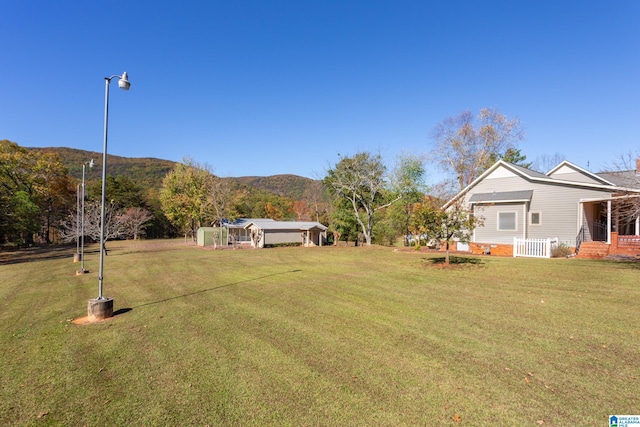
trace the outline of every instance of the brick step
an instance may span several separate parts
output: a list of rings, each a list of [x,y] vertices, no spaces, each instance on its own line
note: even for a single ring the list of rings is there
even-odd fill
[[[577,258],[603,258],[609,255],[609,247],[606,243],[600,242],[583,242],[580,247],[578,253]]]

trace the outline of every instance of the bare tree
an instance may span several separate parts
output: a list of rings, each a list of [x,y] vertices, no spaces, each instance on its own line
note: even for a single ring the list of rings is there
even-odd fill
[[[606,168],[610,170],[599,174],[608,179],[618,186],[627,189],[617,195],[617,199],[613,206],[613,214],[622,221],[620,229],[630,226],[632,230],[631,234],[635,234],[635,221],[640,215],[640,174],[640,152],[628,152],[620,155],[613,161],[612,165]]]
[[[518,118],[510,119],[495,109],[484,108],[477,117],[468,110],[457,116],[447,118],[437,124],[432,133],[432,137],[435,141],[435,145],[431,153],[432,158],[437,162],[442,169],[451,175],[458,185],[459,189],[466,187],[496,160],[501,158],[510,151],[516,150],[516,146],[524,137],[524,133]]]
[[[296,220],[300,221],[305,220],[309,220],[310,218],[309,211],[309,207],[305,201],[301,200],[298,200],[293,202],[293,211],[295,215]]]
[[[545,173],[549,171],[566,159],[566,156],[561,153],[557,152],[552,155],[544,154],[539,156],[533,161],[532,165],[532,169],[542,173]]]
[[[609,174],[617,174],[617,184],[625,187],[634,188],[640,188],[640,152],[633,152],[629,151],[618,156],[613,162],[611,166],[606,169],[610,170]]]
[[[133,240],[137,240],[138,236],[144,232],[144,226],[154,217],[147,209],[139,207],[132,207],[125,210],[118,215],[117,220],[124,226],[124,232],[126,232],[128,237],[133,237]]]
[[[312,181],[307,187],[303,195],[303,200],[306,204],[307,208],[313,216],[313,220],[321,223],[321,217],[327,218],[330,210],[330,204],[327,198],[323,196],[324,186],[322,181]]]
[[[209,185],[210,209],[212,209],[216,220],[218,224],[222,224],[223,219],[230,219],[228,218],[230,211],[229,206],[231,198],[231,188],[229,180],[221,178],[212,174],[211,175],[210,180],[208,184]]]
[[[101,224],[101,207],[99,201],[92,201],[85,204],[84,229],[84,235],[90,238],[94,241],[99,241],[101,232],[100,228]],[[126,237],[126,228],[122,222],[117,211],[117,206],[113,203],[108,202],[105,206],[105,232],[104,237],[105,241],[114,239],[118,239]],[[67,220],[62,222],[60,232],[61,240],[67,242],[75,241],[76,237],[81,235],[81,232],[77,229],[79,221],[77,221],[77,212],[68,216]]]

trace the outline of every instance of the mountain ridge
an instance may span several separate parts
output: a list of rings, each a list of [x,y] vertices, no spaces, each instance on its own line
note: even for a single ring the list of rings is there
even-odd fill
[[[126,176],[145,189],[161,190],[162,185],[162,179],[178,162],[152,157],[129,157],[107,154],[107,175],[120,176]],[[300,200],[308,188],[320,181],[292,174],[287,173],[267,176],[257,176],[223,177],[240,186],[247,186],[293,200]],[[63,164],[67,167],[69,175],[79,180],[82,178],[82,167],[83,163],[87,164],[92,158],[95,163],[95,168],[101,171],[102,153],[98,152],[66,147],[25,147],[26,149],[44,152],[50,152],[58,154]],[[101,172],[95,173],[85,167],[85,180],[90,181],[101,179]]]

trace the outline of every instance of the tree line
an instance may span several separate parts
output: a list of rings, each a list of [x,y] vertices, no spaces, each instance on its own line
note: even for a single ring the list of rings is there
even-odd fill
[[[159,189],[141,187],[137,182],[123,175],[107,176],[106,188],[109,222],[108,239],[137,238],[144,235],[148,238],[184,236],[194,238],[199,227],[216,225],[242,217],[316,221],[329,225],[333,242],[344,241],[360,244],[392,244],[401,239],[407,244],[426,244],[429,240],[448,243],[452,240],[468,240],[471,230],[482,222],[461,206],[453,206],[446,210],[440,208],[452,195],[463,189],[500,158],[523,167],[533,167],[518,147],[525,134],[518,118],[509,118],[495,109],[482,109],[477,115],[467,111],[438,123],[432,131],[433,147],[427,154],[402,154],[390,166],[380,154],[363,151],[339,158],[322,179],[296,189],[296,200],[266,191],[258,191],[237,181],[216,176],[209,165],[185,159],[166,172]],[[57,156],[44,150],[30,151],[4,139],[0,144],[0,243],[28,244],[73,241],[78,238],[80,184],[73,179]],[[84,235],[96,241],[101,183],[94,179],[84,194]],[[428,187],[425,182],[427,173],[443,171],[446,177],[442,182]],[[550,161],[558,161],[557,154]]]

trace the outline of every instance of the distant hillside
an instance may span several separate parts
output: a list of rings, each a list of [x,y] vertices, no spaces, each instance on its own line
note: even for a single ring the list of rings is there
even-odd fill
[[[176,162],[154,158],[129,158],[107,154],[107,174],[115,176],[127,176],[143,188],[161,189],[164,176],[175,166]],[[253,176],[249,177],[227,178],[239,187],[249,187],[293,200],[302,200],[305,191],[317,181],[307,178],[289,174],[264,177]],[[71,176],[78,179],[82,178],[82,164],[93,159],[97,166],[93,170],[86,169],[86,180],[90,182],[101,178],[102,165],[102,153],[63,147],[48,147],[46,148],[27,148],[31,150],[53,152],[59,155],[63,163],[68,169]]]
[[[122,175],[129,177],[142,188],[149,188],[160,189],[162,185],[162,179],[174,166],[176,162],[154,158],[128,158],[107,154],[107,175],[119,176]],[[96,165],[91,171],[87,166],[85,177],[87,181],[93,181],[101,178],[102,164],[102,153],[62,147],[47,147],[45,148],[28,148],[37,151],[43,151],[57,153],[60,157],[63,163],[69,169],[69,174],[75,178],[81,179],[82,175],[82,164],[88,162],[93,159]]]
[[[274,194],[286,197],[293,200],[301,200],[305,192],[314,181],[312,179],[289,174],[284,174],[265,177],[258,177],[254,176],[234,178],[239,182],[248,186],[264,190]]]

